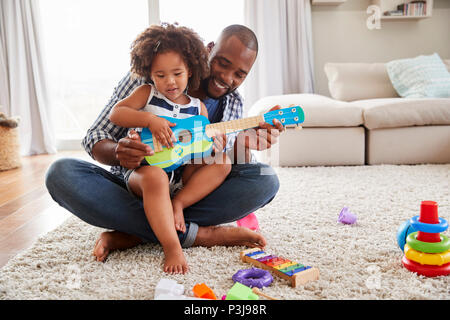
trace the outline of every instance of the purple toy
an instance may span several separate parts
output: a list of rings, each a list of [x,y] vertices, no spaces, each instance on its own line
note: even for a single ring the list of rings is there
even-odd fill
[[[341,211],[339,215],[338,222],[345,224],[351,224],[355,223],[357,219],[356,215],[350,212],[348,207],[344,207]]]
[[[244,269],[240,270],[232,276],[232,280],[236,282],[240,282],[242,284],[249,287],[256,287],[260,288],[268,286],[273,282],[273,278],[269,271],[252,267],[254,268],[248,269]]]

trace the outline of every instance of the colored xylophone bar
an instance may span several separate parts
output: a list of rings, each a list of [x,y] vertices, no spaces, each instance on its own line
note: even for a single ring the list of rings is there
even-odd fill
[[[263,269],[269,270],[278,276],[290,282],[292,287],[297,287],[298,285],[302,285],[310,281],[319,280],[319,271],[317,268],[308,266],[283,258],[268,254],[257,248],[253,248],[251,249],[245,250],[240,253],[241,260],[252,264]]]

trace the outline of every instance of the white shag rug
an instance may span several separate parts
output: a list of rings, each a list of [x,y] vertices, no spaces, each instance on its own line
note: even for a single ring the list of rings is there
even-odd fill
[[[402,253],[396,242],[396,231],[401,223],[419,213],[421,200],[432,200],[438,202],[440,217],[450,220],[450,198],[449,193],[450,165],[433,165],[399,166],[384,165],[374,166],[277,168],[281,186],[276,198],[268,205],[257,212],[260,228],[268,243],[266,252],[319,268],[321,279],[296,288],[289,287],[288,282],[275,276],[271,286],[263,289],[266,294],[283,299],[450,299],[450,276],[445,277],[427,278],[408,271],[401,264]],[[184,250],[191,271],[186,275],[167,275],[162,272],[163,254],[160,246],[149,244],[122,251],[113,252],[105,263],[95,262],[91,254],[94,243],[100,233],[104,230],[90,226],[73,217],[58,228],[39,239],[32,247],[12,259],[0,271],[0,299],[153,299],[155,286],[161,278],[173,279],[185,286],[186,291],[191,290],[196,283],[206,283],[220,299],[233,285],[231,278],[236,271],[252,267],[240,261],[239,254],[244,247],[189,248]],[[355,225],[345,225],[337,222],[338,214],[345,205],[359,218]]]

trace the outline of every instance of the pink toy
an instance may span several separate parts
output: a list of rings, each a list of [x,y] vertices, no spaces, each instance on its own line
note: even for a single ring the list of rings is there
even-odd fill
[[[259,230],[259,226],[258,221],[255,214],[254,213],[250,213],[250,214],[243,218],[237,221],[237,225],[240,227],[246,227],[252,230],[257,231]]]

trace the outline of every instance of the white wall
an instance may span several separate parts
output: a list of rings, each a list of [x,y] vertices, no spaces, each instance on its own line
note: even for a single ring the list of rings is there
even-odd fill
[[[366,23],[370,15],[366,11],[370,4],[370,0],[348,0],[343,4],[336,6],[312,6],[312,18],[315,76],[315,93],[329,96],[327,81],[323,68],[326,62],[385,62],[395,59],[412,57],[422,54],[430,54],[437,52],[444,59],[450,59],[450,0],[435,0],[431,18],[409,21],[388,21],[382,20],[380,29],[369,30]]]

